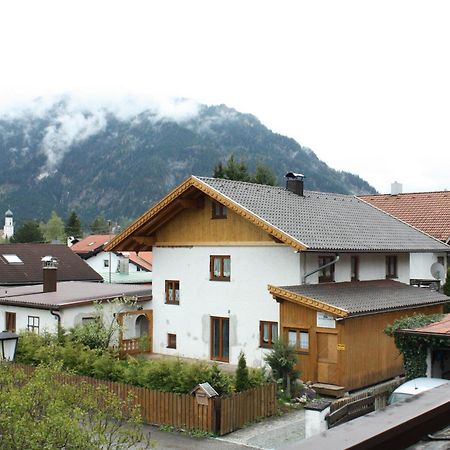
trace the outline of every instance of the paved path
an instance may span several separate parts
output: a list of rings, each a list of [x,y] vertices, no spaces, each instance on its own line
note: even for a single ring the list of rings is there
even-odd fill
[[[157,445],[155,450],[207,450],[211,449],[222,450],[247,450],[251,449],[276,450],[284,445],[288,443],[292,443],[298,440],[304,439],[304,410],[298,410],[279,417],[270,418],[219,438],[195,438],[183,433],[160,431],[158,427],[152,426],[144,426],[146,432],[151,432],[151,438],[155,440]]]
[[[304,439],[304,419],[305,415],[303,409],[291,412],[279,417],[270,418],[229,434],[217,439],[225,443],[231,443],[244,445],[248,447],[266,450],[275,450],[289,443]]]

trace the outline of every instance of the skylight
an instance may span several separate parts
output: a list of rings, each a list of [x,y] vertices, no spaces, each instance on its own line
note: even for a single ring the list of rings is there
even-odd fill
[[[23,264],[23,261],[15,254],[2,254],[3,258],[10,264]]]

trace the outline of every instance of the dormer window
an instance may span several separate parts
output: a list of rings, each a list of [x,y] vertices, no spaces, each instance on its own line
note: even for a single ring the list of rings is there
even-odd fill
[[[213,201],[212,204],[212,219],[226,219],[227,217],[227,208],[223,205],[220,203]]]

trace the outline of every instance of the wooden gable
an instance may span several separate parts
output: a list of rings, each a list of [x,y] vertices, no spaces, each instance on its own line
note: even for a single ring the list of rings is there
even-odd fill
[[[106,246],[105,251],[146,251],[151,250],[153,245],[240,245],[265,244],[269,245],[282,244],[287,244],[298,250],[304,250],[305,246],[282,231],[274,227],[254,214],[210,187],[197,178],[192,176],[158,202],[117,236]],[[212,219],[212,204],[213,200],[227,208],[227,219]]]
[[[185,209],[156,231],[156,241],[158,246],[183,245],[219,245],[230,244],[275,243],[274,239],[266,232],[229,209],[226,210],[226,218],[220,218],[216,219],[212,218],[212,213],[214,200],[205,195],[202,209]]]

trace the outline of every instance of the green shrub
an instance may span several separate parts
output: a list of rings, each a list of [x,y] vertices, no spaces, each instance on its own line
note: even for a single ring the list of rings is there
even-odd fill
[[[245,355],[242,351],[239,356],[238,365],[236,372],[236,378],[235,387],[237,392],[241,392],[250,388],[249,373],[246,363]]]
[[[290,398],[292,385],[301,373],[294,368],[297,362],[297,355],[294,347],[282,339],[276,339],[271,350],[265,357],[265,362],[271,367],[273,376],[276,381],[281,384],[286,396]]]

